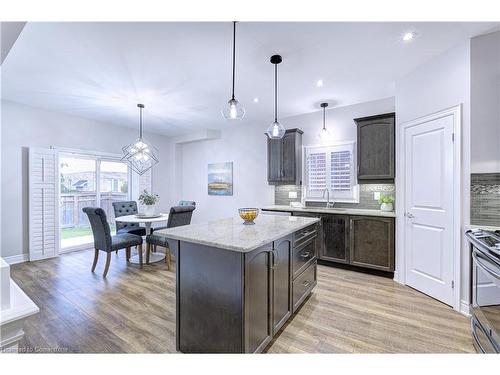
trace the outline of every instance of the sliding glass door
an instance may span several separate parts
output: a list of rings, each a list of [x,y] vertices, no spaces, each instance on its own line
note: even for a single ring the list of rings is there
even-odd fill
[[[126,164],[108,157],[98,155],[70,153],[72,154],[60,153],[59,158],[60,184],[60,224],[61,252],[82,248],[89,248],[93,242],[91,227],[86,214],[81,211],[83,207],[100,207],[104,209],[113,234],[115,230],[114,212],[112,203],[116,201],[130,200],[130,173]]]

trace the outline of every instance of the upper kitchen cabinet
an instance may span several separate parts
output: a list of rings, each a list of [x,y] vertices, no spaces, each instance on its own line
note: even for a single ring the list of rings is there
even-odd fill
[[[302,137],[303,131],[299,129],[288,129],[283,138],[278,140],[268,139],[268,182],[273,185],[286,184],[292,184],[299,185],[303,182],[301,181],[302,171]]]
[[[385,114],[355,119],[357,126],[357,176],[359,183],[368,183],[376,181],[385,182],[390,182],[394,180],[395,174],[395,113],[389,113]]]

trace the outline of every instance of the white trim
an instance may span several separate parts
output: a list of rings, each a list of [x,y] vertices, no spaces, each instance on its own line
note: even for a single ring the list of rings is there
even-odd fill
[[[470,317],[471,316],[470,311],[470,306],[468,302],[464,300],[461,300],[460,303],[460,313],[468,317]]]
[[[124,154],[96,151],[79,149],[63,147],[53,146],[51,146],[51,148],[56,150],[60,153],[73,154],[78,154],[84,156],[93,157],[106,158],[110,158],[114,159],[118,158],[122,159],[123,155]]]
[[[2,258],[10,265],[27,262],[29,259],[29,254],[25,253],[24,253],[16,255]]]
[[[396,186],[396,202],[405,202],[405,188],[404,184],[405,178],[404,130],[408,128],[422,123],[452,115],[454,118],[454,141],[453,145],[454,151],[453,192],[454,196],[453,201],[453,241],[454,245],[453,258],[453,271],[454,279],[453,302],[453,308],[457,311],[461,312],[460,290],[461,292],[461,259],[462,249],[461,232],[462,210],[461,204],[462,188],[461,161],[462,123],[462,104],[406,122],[396,125],[396,139],[400,142],[396,142],[396,150],[397,170],[395,182]],[[405,235],[405,218],[404,213],[405,209],[404,204],[396,204],[396,272],[398,276],[397,283],[406,284],[405,266],[406,262]]]

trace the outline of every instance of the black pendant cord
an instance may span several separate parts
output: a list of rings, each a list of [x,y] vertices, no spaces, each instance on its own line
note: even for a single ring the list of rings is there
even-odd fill
[[[323,107],[323,130],[326,130],[326,107]]]
[[[235,91],[235,53],[236,33],[236,21],[233,21],[233,47],[232,72],[232,98],[234,101],[235,97],[234,93]]]
[[[144,138],[143,137],[143,111],[144,105],[142,104],[138,104],[138,106],[140,110],[140,139]]]
[[[277,75],[278,73],[277,64],[275,64],[275,114],[274,112],[275,116],[275,124],[277,121],[277,108],[278,104],[277,97]]]

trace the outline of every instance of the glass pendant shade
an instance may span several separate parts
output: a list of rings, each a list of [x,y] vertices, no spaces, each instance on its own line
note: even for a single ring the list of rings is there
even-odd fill
[[[321,139],[325,140],[329,138],[330,136],[330,132],[325,128],[323,128],[320,133],[320,135],[319,135]]]
[[[270,139],[282,139],[286,131],[285,127],[277,121],[274,121],[268,128],[266,133]]]
[[[245,110],[241,104],[235,99],[232,99],[228,101],[228,102],[225,106],[221,111],[222,116],[226,119],[229,120],[242,120],[245,114]]]
[[[121,160],[127,163],[131,169],[140,175],[144,174],[159,162],[158,156],[158,150],[143,138],[143,134],[142,111],[145,105],[139,104],[140,112],[140,127],[139,138],[130,144],[122,148],[124,155]]]

